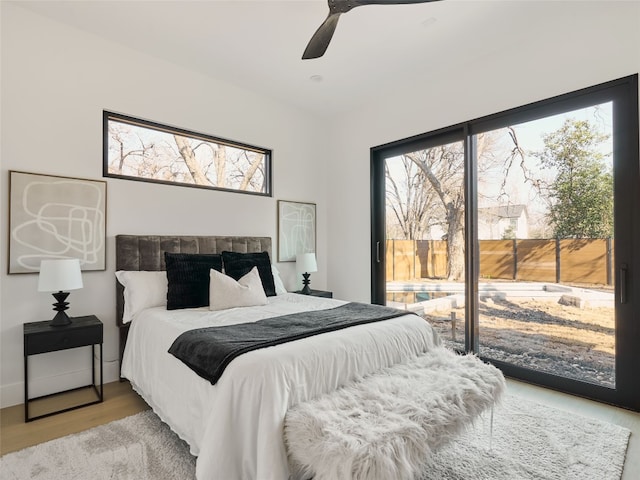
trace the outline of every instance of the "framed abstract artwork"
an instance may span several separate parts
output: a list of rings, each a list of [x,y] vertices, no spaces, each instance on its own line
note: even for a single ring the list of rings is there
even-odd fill
[[[316,253],[316,204],[290,201],[278,200],[278,262],[292,262],[296,260],[296,254],[301,253]]]
[[[8,273],[38,273],[42,259],[79,258],[82,270],[105,270],[106,196],[106,181],[101,181],[14,171],[9,171],[9,252]]]

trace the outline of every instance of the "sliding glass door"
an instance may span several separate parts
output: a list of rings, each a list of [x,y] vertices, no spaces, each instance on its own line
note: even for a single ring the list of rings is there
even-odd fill
[[[416,150],[384,159],[386,239],[385,244],[386,305],[417,310],[430,322],[440,335],[457,348],[463,349],[465,344],[465,264],[464,251],[465,231],[464,142],[449,136],[442,136]]]
[[[640,246],[639,191],[637,75],[372,149],[372,301],[413,311],[424,317],[451,348],[475,353],[500,367],[507,375],[573,393],[640,410],[640,388],[633,368],[640,363],[640,328],[636,320],[640,287],[632,273],[640,271],[640,259],[631,253]]]
[[[478,145],[478,239],[480,266],[479,287],[479,353],[483,357],[538,371],[608,387],[615,387],[615,278],[611,271],[614,261],[614,190],[612,101],[484,132],[476,136]]]

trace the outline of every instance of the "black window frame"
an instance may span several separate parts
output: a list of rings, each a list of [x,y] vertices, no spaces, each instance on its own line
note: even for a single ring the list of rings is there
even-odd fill
[[[160,184],[204,189],[269,197],[273,197],[272,149],[251,145],[177,127],[138,118],[110,111],[103,110],[103,178],[114,178]],[[259,153],[264,155],[265,168],[264,175],[264,192],[244,190],[192,183],[157,179],[151,178],[120,174],[109,172],[109,120],[148,129],[181,136]]]
[[[636,214],[640,209],[640,146],[638,92],[638,74],[628,76],[560,95],[422,134],[370,148],[371,182],[371,302],[385,304],[385,266],[384,243],[386,231],[384,212],[385,206],[384,159],[457,139],[465,141],[465,270],[466,318],[465,339],[466,351],[478,354],[479,350],[478,288],[479,276],[479,244],[477,240],[477,166],[475,151],[475,135],[488,131],[611,101],[613,105],[613,126],[615,169],[614,191],[618,202],[615,209],[615,253],[616,343],[616,385],[614,389],[524,368],[487,358],[483,359],[501,368],[506,375],[540,385],[640,411],[640,386],[634,366],[640,363],[640,352],[634,353],[640,340],[640,323],[632,320],[637,314],[634,299],[640,300],[640,256],[633,253],[640,244],[640,217]]]

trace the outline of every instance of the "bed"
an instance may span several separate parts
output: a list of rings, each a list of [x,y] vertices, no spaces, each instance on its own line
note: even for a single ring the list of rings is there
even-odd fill
[[[283,421],[290,407],[332,391],[356,378],[408,360],[439,346],[438,339],[427,322],[415,315],[404,315],[388,320],[351,327],[245,353],[231,361],[215,385],[201,377],[167,351],[182,332],[197,328],[247,323],[302,311],[329,309],[346,303],[339,300],[283,293],[269,297],[267,305],[212,311],[207,307],[168,310],[166,306],[158,305],[140,309],[128,323],[123,285],[117,281],[117,313],[122,355],[121,374],[173,431],[189,444],[192,454],[197,456],[196,476],[199,480],[234,479],[285,480],[291,476],[283,435]],[[264,237],[206,237],[117,235],[116,240],[116,270],[122,272],[161,272],[165,269],[164,252],[188,253],[253,252],[271,252],[271,239]]]

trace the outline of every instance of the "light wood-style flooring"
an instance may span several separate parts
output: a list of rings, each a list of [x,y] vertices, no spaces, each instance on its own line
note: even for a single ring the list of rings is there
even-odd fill
[[[24,423],[24,410],[22,405],[10,407],[0,410],[0,454],[4,454],[59,437],[77,432],[140,412],[150,407],[132,390],[128,382],[113,382],[105,385],[105,399],[103,403],[89,406],[72,411],[33,421],[29,423]],[[640,414],[516,381],[508,379],[508,390],[537,402],[567,411],[569,415],[574,414],[595,418],[629,428],[632,433],[629,444],[622,480],[635,480],[640,478]],[[34,405],[33,415],[38,414],[38,409],[55,409],[62,405],[67,405],[69,398],[60,399],[54,398],[42,400],[43,405]]]
[[[24,405],[18,405],[5,408],[0,410],[0,455],[14,451],[70,434],[75,433],[125,417],[150,408],[132,389],[128,382],[114,382],[104,385],[104,402],[24,423]],[[84,403],[88,400],[87,395],[94,395],[90,389],[39,400],[30,404],[30,417],[43,413],[64,408],[75,403]]]

